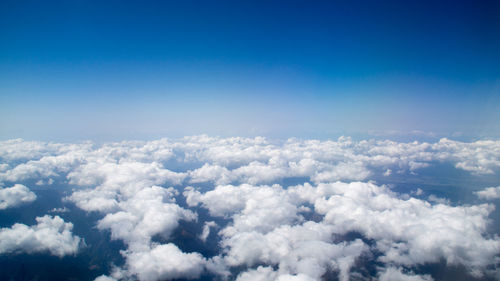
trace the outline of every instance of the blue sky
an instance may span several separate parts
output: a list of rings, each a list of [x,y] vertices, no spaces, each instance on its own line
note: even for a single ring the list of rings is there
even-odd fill
[[[335,137],[339,135],[388,135],[424,132],[441,136],[500,137],[500,3],[496,1],[366,1],[343,2],[271,1],[7,1],[0,2],[0,139],[19,138],[48,140],[107,139],[139,139],[197,134],[284,137]]]

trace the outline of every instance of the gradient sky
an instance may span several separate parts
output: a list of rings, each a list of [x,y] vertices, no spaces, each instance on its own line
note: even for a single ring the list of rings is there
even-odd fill
[[[0,5],[0,139],[18,138],[45,140],[96,140],[145,139],[206,133],[212,135],[230,136],[309,137],[328,138],[340,135],[426,135],[479,138],[500,136],[500,1],[344,1],[340,2],[282,1],[15,1],[1,0]]]

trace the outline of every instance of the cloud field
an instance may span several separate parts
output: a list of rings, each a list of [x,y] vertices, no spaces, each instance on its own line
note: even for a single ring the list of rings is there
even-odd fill
[[[447,165],[457,172],[476,178],[496,176],[500,170],[500,141],[485,140],[467,143],[444,139],[434,143],[418,142],[407,143],[373,140],[355,141],[347,137],[332,141],[290,139],[282,142],[268,140],[264,138],[215,138],[202,135],[177,139],[163,139],[152,141],[132,141],[98,144],[90,143],[51,143],[16,140],[0,142],[0,213],[18,208],[28,208],[37,200],[44,200],[37,195],[37,189],[56,189],[64,186],[71,191],[61,199],[63,203],[99,217],[92,231],[99,231],[124,244],[120,254],[125,262],[113,266],[105,275],[96,276],[96,280],[171,280],[180,279],[237,280],[436,280],[432,273],[425,271],[426,266],[438,264],[462,268],[470,278],[500,279],[500,238],[490,229],[497,222],[491,217],[500,194],[500,186],[471,186],[469,193],[476,199],[471,203],[442,198],[423,190],[416,184],[407,192],[402,192],[385,183],[397,178],[418,177],[440,165]],[[0,228],[0,255],[43,254],[60,257],[78,256],[82,248],[93,246],[85,244],[85,237],[71,232],[80,221],[67,221],[69,208],[58,209],[61,216],[48,213],[37,214],[34,224],[17,223]],[[197,225],[196,231],[184,237],[201,248],[188,250],[176,242],[177,233],[189,233],[183,228],[186,224]]]

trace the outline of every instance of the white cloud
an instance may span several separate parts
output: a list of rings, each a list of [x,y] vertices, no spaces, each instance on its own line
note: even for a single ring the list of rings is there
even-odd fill
[[[104,275],[100,275],[102,276],[98,276],[94,281],[117,281],[117,279]]]
[[[213,221],[208,221],[210,222],[205,222],[203,228],[202,234],[200,234],[199,238],[204,242],[205,242],[210,234],[210,227],[215,228],[219,226]]]
[[[127,169],[133,174],[134,169],[155,169],[171,182],[175,184],[185,179],[192,183],[211,181],[217,184],[271,184],[285,177],[307,177],[316,182],[343,180],[364,180],[380,170],[385,171],[415,171],[429,166],[432,161],[450,162],[458,168],[477,174],[489,174],[500,168],[500,141],[479,141],[467,143],[443,139],[436,143],[421,143],[417,142],[405,143],[372,140],[355,142],[343,136],[336,141],[323,141],[290,139],[284,143],[271,143],[263,138],[212,138],[205,136],[196,136],[173,141],[166,139],[147,142],[132,142],[110,143],[97,147],[91,143],[73,144],[57,144],[16,140],[0,142],[0,156],[5,162],[0,170],[0,181],[8,181],[12,182],[29,179],[38,179],[41,183],[48,182],[59,176],[68,176],[70,182],[79,185],[96,185],[100,181],[120,181],[120,177],[102,178],[106,172],[98,169],[113,170],[122,176],[121,181],[127,181]],[[161,163],[167,161],[175,161],[200,165],[198,169],[188,170],[186,174],[172,172],[162,167]]]
[[[178,249],[174,244],[168,243],[169,244],[153,245],[152,248],[144,251],[134,251],[127,254],[127,263],[130,274],[133,274],[143,281],[168,280],[181,278],[192,279],[199,278],[203,271],[206,260],[198,253],[185,253]]]
[[[204,270],[204,259],[201,263],[195,259],[200,254],[187,254],[183,253],[173,245],[153,245],[152,236],[159,235],[168,239],[171,234],[178,226],[179,220],[197,220],[196,214],[179,206],[176,202],[175,197],[178,193],[173,187],[165,188],[158,185],[167,183],[180,184],[187,174],[173,172],[165,168],[158,162],[140,162],[133,159],[150,160],[159,158],[141,154],[144,149],[123,148],[119,146],[112,149],[106,146],[105,153],[97,152],[92,156],[94,159],[75,169],[67,175],[71,183],[88,187],[82,190],[76,190],[67,199],[73,202],[80,208],[87,211],[97,211],[103,213],[104,217],[98,222],[98,229],[111,231],[111,239],[118,239],[124,241],[127,246],[127,250],[121,252],[126,260],[126,266],[116,271],[121,273],[112,276],[117,279],[134,276],[142,280],[151,280],[177,278],[189,278]],[[165,258],[169,255],[175,255],[179,262],[191,262],[202,267],[195,270],[187,264],[183,267],[170,268],[163,262],[173,262]],[[133,154],[133,157],[116,160],[109,158],[109,153],[120,156]],[[161,157],[172,158],[170,150],[161,149]],[[159,263],[143,265],[145,261]]]
[[[269,141],[263,138],[211,138],[204,135],[174,140],[164,139],[146,142],[60,144],[14,140],[0,143],[0,186],[30,179],[43,185],[64,181],[76,187],[68,199],[85,211],[99,212],[102,217],[97,226],[100,230],[109,231],[112,238],[122,240],[128,248],[122,252],[126,264],[110,274],[115,279],[138,278],[142,280],[181,278],[196,278],[206,269],[216,273],[222,278],[231,276],[231,269],[243,269],[236,277],[241,280],[317,280],[326,272],[338,272],[342,281],[354,276],[350,268],[360,256],[375,250],[382,255],[377,261],[387,267],[380,269],[378,277],[388,279],[429,280],[427,275],[417,276],[403,269],[444,259],[451,264],[462,264],[477,274],[496,264],[500,246],[498,238],[487,236],[486,229],[492,205],[450,206],[445,198],[427,197],[428,201],[439,200],[440,205],[410,197],[424,194],[421,190],[404,196],[391,192],[388,188],[371,183],[351,182],[416,172],[430,166],[436,161],[447,163],[476,175],[496,173],[500,166],[500,141],[481,141],[466,143],[443,139],[436,143],[377,141],[354,141],[346,136],[334,141],[290,139],[282,143]],[[195,253],[184,253],[171,243],[161,245],[153,242],[153,237],[158,235],[167,240],[182,220],[193,221],[200,219],[193,210],[194,205],[206,208],[211,216],[226,218],[230,223],[216,225],[221,244],[220,254],[208,260]],[[361,240],[347,241],[335,240],[353,230],[374,243],[370,248]],[[315,183],[286,187],[276,184],[289,177]],[[498,188],[490,188],[476,193],[481,198],[490,199],[498,196]],[[205,227],[197,235],[204,241],[216,223],[199,221]],[[195,187],[185,188],[183,194],[189,207],[181,207],[176,200],[187,182]],[[169,267],[170,255],[184,262],[175,268]],[[29,201],[30,191],[25,188],[16,188],[26,193],[22,200]]]
[[[260,266],[256,269],[252,269],[245,272],[240,273],[237,278],[236,280],[239,281],[265,281],[274,280],[277,278],[278,272],[274,271],[272,267],[266,267]]]
[[[484,199],[491,200],[500,198],[500,186],[496,187],[490,187],[486,188],[483,190],[475,192],[475,193],[479,198]]]
[[[194,170],[190,172],[189,177],[190,175],[190,183],[215,182],[219,184],[227,184],[233,181],[231,173],[227,168],[217,165],[212,165],[205,163],[202,167]]]
[[[260,186],[243,185],[239,186],[219,186],[214,189],[203,194],[191,188],[186,189],[185,194],[188,204],[193,206],[201,203],[212,215],[217,216],[232,217],[233,223],[220,231],[223,238],[222,243],[224,254],[222,258],[226,266],[251,266],[259,264],[278,265],[281,271],[277,276],[292,274],[300,274],[293,278],[305,277],[318,279],[329,270],[340,271],[342,280],[348,280],[350,268],[354,262],[367,248],[362,241],[358,240],[350,243],[333,244],[333,227],[319,223],[308,221],[302,224],[303,218],[299,213],[301,209],[295,195],[289,193],[279,186]],[[257,271],[250,271],[238,278],[251,278],[255,275],[267,275],[265,268]]]
[[[329,170],[324,171],[316,174],[311,179],[315,182],[328,182],[340,180],[362,180],[368,177],[371,173],[362,163],[358,162],[352,163],[339,163],[338,165],[334,166]]]
[[[288,196],[287,192],[277,185],[271,186],[256,186],[248,185],[234,186],[228,185],[226,186],[217,186],[217,188],[204,194],[198,192],[191,188],[187,188],[184,194],[189,205],[193,206],[201,203],[206,206],[213,216],[234,216],[234,225],[235,231],[240,231],[250,229],[257,229],[263,232],[273,229],[276,225],[289,224],[303,219],[299,216],[297,207]]]
[[[361,232],[365,237],[377,240],[377,248],[384,254],[380,259],[381,261],[407,265],[412,265],[436,262],[441,258],[446,259],[449,264],[463,264],[473,269],[477,267],[483,268],[495,261],[495,257],[500,251],[500,240],[496,238],[487,238],[483,236],[486,232],[489,213],[495,208],[491,205],[463,206],[454,207],[442,204],[432,205],[427,202],[413,198],[403,200],[383,186],[377,186],[371,183],[339,183],[321,184],[315,187],[309,185],[299,186],[293,189],[298,194],[302,196],[315,206],[315,211],[324,216],[324,222],[333,225],[336,233],[346,233],[350,231]]]
[[[436,203],[439,204],[445,204],[449,205],[450,204],[450,200],[449,199],[443,198],[438,197],[433,194],[429,195],[427,200],[430,202]]]
[[[200,204],[209,211],[211,215],[231,218],[232,223],[221,230],[223,253],[221,257],[225,265],[230,267],[259,265],[278,266],[283,274],[301,273],[313,278],[318,278],[328,270],[338,270],[342,280],[348,280],[351,265],[367,248],[362,241],[351,244],[336,244],[331,241],[335,235],[343,235],[353,231],[375,241],[375,248],[383,254],[378,260],[383,263],[414,266],[446,260],[450,264],[463,264],[474,274],[483,271],[489,265],[496,263],[496,256],[500,251],[500,239],[485,237],[489,214],[494,206],[486,204],[474,206],[448,206],[446,200],[436,205],[414,198],[402,199],[384,186],[360,182],[346,183],[320,183],[316,186],[306,184],[284,189],[280,186],[254,186],[250,185],[232,186],[218,186],[213,190],[202,193],[192,188],[186,188],[184,194],[189,205],[194,206]],[[306,221],[301,213],[305,204],[312,204],[316,213],[324,216],[321,222]],[[252,271],[248,274],[262,274]]]
[[[0,254],[13,253],[27,253],[48,252],[53,255],[61,257],[68,255],[76,254],[82,241],[80,237],[73,235],[71,231],[73,227],[73,223],[66,223],[63,219],[58,216],[53,217],[47,215],[36,218],[37,224],[32,226],[16,223],[10,228],[0,228]]]
[[[170,188],[166,189],[158,186],[141,189],[134,197],[119,203],[120,211],[107,214],[98,224],[98,229],[110,229],[112,238],[124,240],[127,244],[140,248],[149,245],[151,237],[157,234],[161,234],[168,237],[178,225],[178,220],[192,220],[196,219],[196,215],[191,211],[184,209],[177,205],[172,197],[176,190]]]
[[[60,207],[62,208],[54,208],[48,212],[55,213],[66,213],[70,211],[69,209],[65,207]]]
[[[427,275],[416,275],[412,272],[408,273],[404,273],[401,268],[399,268],[389,267],[379,275],[379,279],[377,280],[384,281],[432,281],[433,279],[431,276]]]
[[[13,185],[15,186],[4,188],[0,188],[0,211],[7,208],[19,206],[19,205],[32,202],[36,200],[37,196],[25,186],[20,184]]]

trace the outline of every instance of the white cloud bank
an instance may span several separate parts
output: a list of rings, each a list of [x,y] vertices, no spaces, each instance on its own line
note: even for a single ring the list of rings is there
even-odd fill
[[[123,175],[121,182],[126,181],[126,169],[130,172],[137,170],[141,173],[146,171],[163,173],[162,177],[169,177],[175,183],[184,181],[192,183],[212,182],[218,184],[271,184],[284,178],[303,177],[316,183],[342,180],[347,181],[368,179],[376,173],[388,176],[392,173],[418,170],[429,166],[434,161],[447,162],[453,164],[456,168],[465,170],[477,175],[494,173],[500,169],[500,141],[479,141],[468,143],[443,139],[435,143],[418,142],[404,143],[371,140],[355,142],[344,136],[335,141],[302,140],[290,139],[280,144],[272,143],[263,138],[212,138],[205,136],[197,136],[174,140],[164,139],[147,142],[125,142],[105,144],[99,147],[90,143],[72,144],[60,144],[15,140],[0,142],[0,158],[4,163],[0,170],[0,182],[16,182],[28,179],[43,180],[39,183],[51,183],[50,179],[66,175],[71,183],[79,185],[96,185],[98,181],[103,180],[106,173],[111,172],[119,166]],[[184,164],[189,168],[182,173],[176,173],[164,168],[163,164],[171,161]]]
[[[37,224],[32,226],[16,223],[10,228],[0,228],[0,254],[13,253],[33,253],[48,252],[52,255],[60,257],[76,254],[82,241],[81,238],[72,234],[73,224],[64,222],[64,220],[58,216],[53,217],[47,215],[36,218]]]
[[[384,281],[431,281],[434,279],[428,275],[416,275],[410,272],[411,273],[404,273],[402,269],[400,268],[389,267],[383,272],[379,275],[379,279],[377,280]]]
[[[15,207],[24,204],[32,202],[37,198],[35,194],[29,190],[26,186],[19,184],[15,184],[14,186],[5,188],[0,188],[0,210],[6,209],[11,207]]]
[[[318,281],[328,270],[339,271],[342,280],[348,280],[350,269],[357,258],[371,249],[360,240],[349,242],[335,243],[334,239],[353,231],[375,241],[374,249],[381,253],[380,263],[414,266],[446,260],[448,264],[461,264],[466,266],[472,274],[480,276],[486,267],[499,261],[497,256],[500,252],[500,238],[485,236],[489,213],[493,210],[493,205],[461,206],[454,207],[442,204],[432,205],[425,201],[413,198],[404,200],[383,186],[359,182],[345,183],[337,182],[320,184],[316,186],[308,184],[291,187],[285,189],[278,185],[270,186],[218,186],[213,190],[203,193],[188,187],[184,193],[190,206],[200,205],[208,209],[211,215],[231,218],[233,222],[220,231],[224,253],[221,258],[225,267],[262,265],[275,266],[279,268],[276,278],[284,274],[301,274]],[[313,212],[323,216],[319,222],[305,220],[304,215],[308,205],[313,205]],[[251,271],[241,277],[265,274],[259,271]]]
[[[362,259],[375,260],[381,265],[376,277],[382,280],[433,280],[429,275],[416,275],[406,269],[444,260],[449,264],[461,264],[476,276],[486,274],[499,263],[500,239],[487,234],[488,217],[494,206],[490,204],[452,206],[445,200],[431,202],[392,192],[388,187],[368,181],[374,176],[388,177],[407,172],[414,173],[437,162],[444,162],[475,175],[491,174],[500,170],[500,141],[481,141],[466,143],[443,139],[435,143],[377,141],[373,140],[356,142],[343,136],[336,141],[323,141],[290,139],[283,143],[273,143],[263,138],[211,138],[203,135],[175,140],[162,139],[157,141],[108,143],[98,146],[90,143],[60,144],[14,140],[0,143],[0,159],[5,163],[0,166],[0,183],[14,183],[28,180],[50,185],[55,180],[77,186],[67,199],[85,211],[101,213],[102,217],[97,224],[98,230],[109,231],[111,238],[123,241],[127,248],[121,252],[126,264],[95,280],[137,279],[150,281],[183,278],[197,279],[205,273],[216,274],[219,279],[242,280],[320,280],[326,275],[337,274],[340,280],[368,278],[357,270],[357,263]],[[194,236],[204,243],[213,235],[220,239],[220,248],[214,257],[205,257],[195,252],[183,252],[170,238],[179,225],[180,221],[197,222],[202,230]],[[299,179],[311,182],[287,187],[279,183],[286,179]],[[194,207],[205,208],[211,216],[208,221],[201,221]],[[63,244],[44,249],[53,253],[70,253]],[[15,225],[4,233],[18,229],[36,231],[36,226]],[[347,239],[350,233],[358,233],[363,239]],[[3,246],[10,251],[23,251],[24,246],[16,249]],[[161,237],[165,243],[156,243],[154,237]],[[229,223],[219,224],[220,217]],[[186,201],[187,205],[179,203],[179,198]]]
[[[496,187],[490,187],[486,188],[483,190],[475,192],[475,193],[479,198],[488,200],[499,199],[500,197],[500,186]]]

